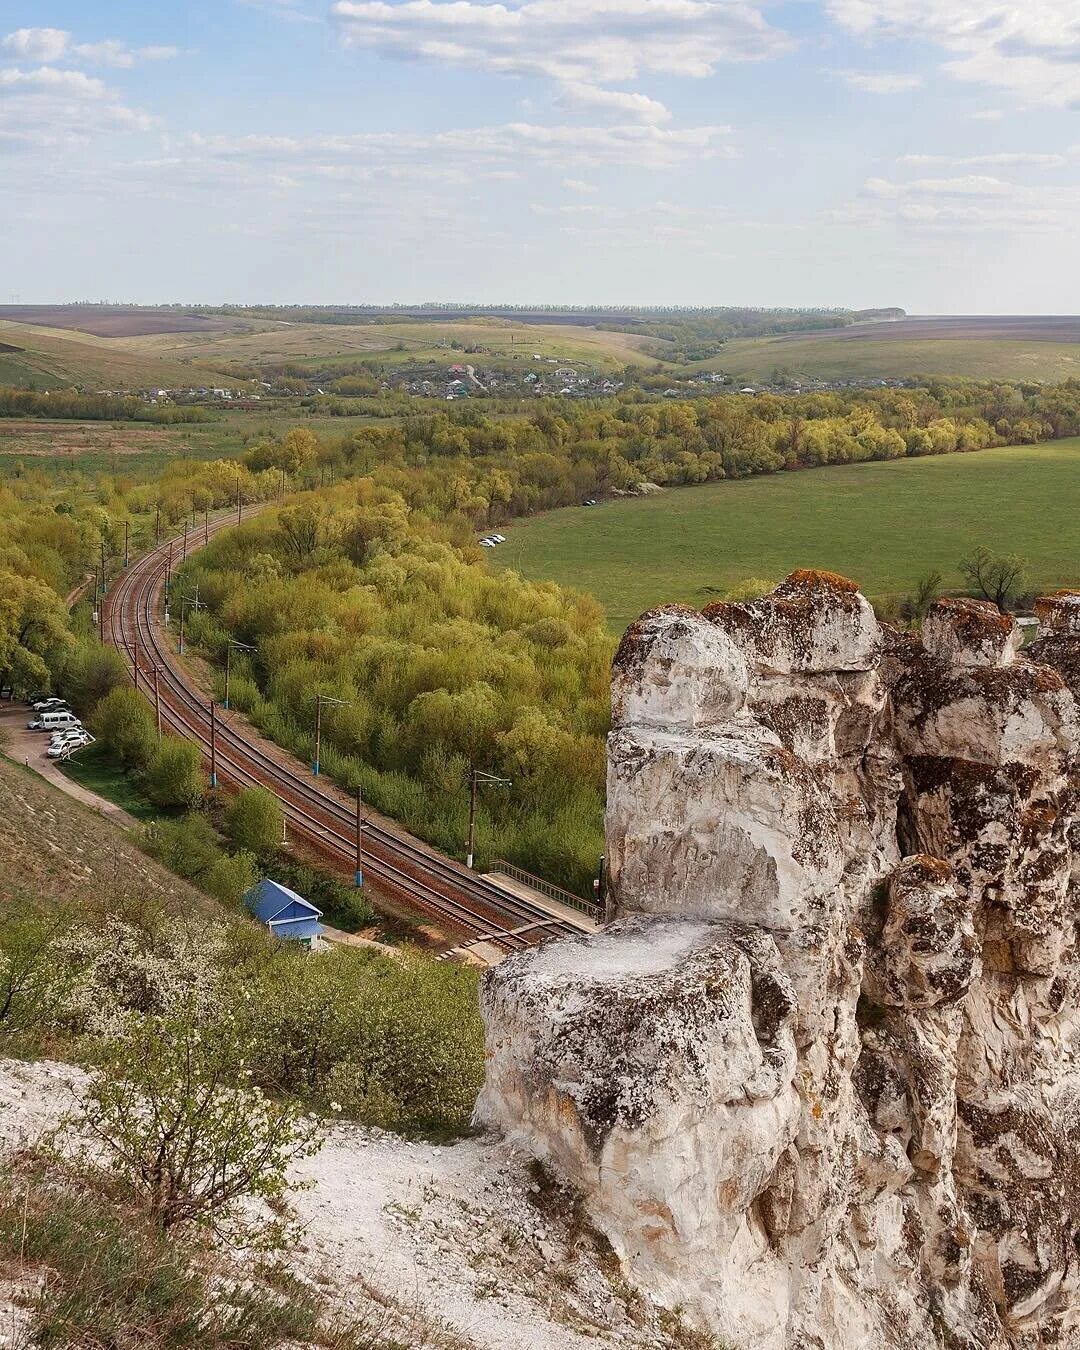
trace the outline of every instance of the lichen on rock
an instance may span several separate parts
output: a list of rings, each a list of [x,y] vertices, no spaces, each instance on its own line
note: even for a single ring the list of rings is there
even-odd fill
[[[771,1350],[857,1346],[877,1350],[1080,1345],[1080,1073],[1077,1068],[1077,899],[1080,882],[1080,592],[1038,602],[1044,635],[1024,654],[1013,621],[982,601],[944,600],[932,607],[919,638],[882,628],[853,583],[828,573],[797,572],[759,602],[656,610],[630,628],[614,665],[607,818],[609,925],[599,933],[515,954],[484,977],[489,1069],[477,1120],[505,1132],[572,1186],[642,1292],[736,1344]]]

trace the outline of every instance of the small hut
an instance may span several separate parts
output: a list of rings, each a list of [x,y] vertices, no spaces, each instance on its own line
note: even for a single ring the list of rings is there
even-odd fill
[[[258,921],[266,925],[274,936],[285,941],[296,941],[309,948],[317,947],[322,931],[320,920],[323,913],[310,902],[291,889],[264,877],[243,897],[246,908]]]

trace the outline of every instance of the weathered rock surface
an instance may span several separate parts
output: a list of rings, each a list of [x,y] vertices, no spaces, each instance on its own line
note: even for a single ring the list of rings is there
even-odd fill
[[[477,1119],[504,1132],[582,1194],[585,1210],[643,1292],[743,1347],[895,1350],[1080,1345],[1080,1030],[1076,941],[1080,830],[1080,593],[1062,593],[1039,603],[1044,635],[1023,655],[1012,620],[978,601],[941,601],[926,619],[921,640],[883,629],[852,583],[829,574],[800,572],[753,604],[655,610],[629,630],[614,663],[608,794],[608,926],[600,933],[518,954],[487,974],[482,992],[490,1061]]]

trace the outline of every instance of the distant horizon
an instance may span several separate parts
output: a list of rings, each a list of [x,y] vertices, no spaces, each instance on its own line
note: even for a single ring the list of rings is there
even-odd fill
[[[921,312],[894,305],[845,306],[841,305],[773,305],[725,302],[695,304],[634,303],[623,301],[585,303],[578,301],[486,301],[400,300],[381,302],[369,301],[281,300],[191,300],[122,301],[76,299],[72,300],[20,300],[10,303],[0,303],[0,322],[8,311],[20,309],[62,308],[163,309],[256,309],[261,308],[383,311],[392,309],[441,310],[452,313],[466,313],[502,309],[542,312],[546,310],[588,313],[603,310],[634,312],[658,312],[746,311],[806,313],[857,313],[892,310],[901,311],[901,319],[920,320],[978,318],[1020,319],[1029,318],[1080,319],[1080,311],[1030,309],[1025,311],[977,310]],[[880,322],[901,321],[884,319]]]

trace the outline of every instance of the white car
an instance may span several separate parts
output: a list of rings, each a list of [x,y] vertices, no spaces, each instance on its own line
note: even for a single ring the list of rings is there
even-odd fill
[[[495,540],[491,538],[484,538],[479,541],[481,547],[493,548],[497,546]]]
[[[68,709],[68,705],[66,701],[57,697],[51,697],[35,702],[31,705],[35,711],[39,713],[50,711],[64,711]]]
[[[63,741],[51,744],[46,752],[49,758],[63,758],[86,745],[91,744],[94,738],[88,733],[82,732]]]
[[[78,739],[84,737],[88,734],[83,726],[80,725],[60,731],[54,732],[50,738],[50,745],[60,744],[70,740]]]
[[[500,534],[493,534],[489,537],[497,544],[500,544],[506,541],[506,537]]]
[[[89,734],[81,724],[62,730],[54,731],[50,739],[50,744],[54,745],[81,738],[88,736]]]

